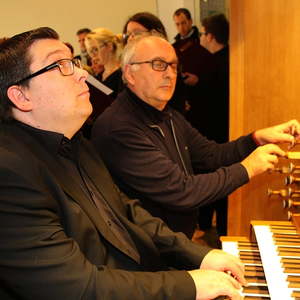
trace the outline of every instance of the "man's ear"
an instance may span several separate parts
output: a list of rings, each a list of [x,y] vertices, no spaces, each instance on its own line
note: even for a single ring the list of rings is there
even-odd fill
[[[135,67],[133,66],[131,66],[127,64],[127,66],[126,64],[123,73],[124,71],[124,77],[127,83],[131,84],[129,85],[134,85],[135,81],[134,76],[134,70],[132,70],[132,67]]]
[[[10,86],[7,91],[7,95],[10,100],[19,110],[24,111],[31,111],[32,109],[32,101],[26,97],[26,94],[24,90],[25,89],[18,85],[12,85],[14,86]]]

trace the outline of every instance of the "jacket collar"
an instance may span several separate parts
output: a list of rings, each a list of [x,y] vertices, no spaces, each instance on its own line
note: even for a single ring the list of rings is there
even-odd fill
[[[150,124],[156,124],[161,122],[172,117],[172,111],[168,104],[166,106],[162,111],[158,110],[141,99],[128,88],[126,87],[124,91],[127,101],[129,102],[133,109],[139,110],[143,111],[143,115],[147,117],[147,118],[146,122]]]
[[[178,33],[174,38],[176,42],[182,40],[184,40],[190,38],[195,39],[199,39],[199,35],[200,35],[198,28],[196,26],[192,26],[192,27],[190,31],[187,35],[183,37]]]

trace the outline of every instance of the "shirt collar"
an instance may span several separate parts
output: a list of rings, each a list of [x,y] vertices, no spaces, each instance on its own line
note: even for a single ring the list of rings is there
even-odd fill
[[[195,30],[194,27],[192,27],[188,34],[184,36],[180,36],[180,39],[183,40],[188,38],[192,36],[193,35]]]
[[[71,140],[64,136],[63,134],[55,132],[39,129],[23,123],[16,120],[14,120],[17,126],[20,126],[32,135],[52,153],[55,154],[60,154],[64,156],[71,156],[72,148],[78,144],[82,137],[82,133],[78,132],[73,136]]]

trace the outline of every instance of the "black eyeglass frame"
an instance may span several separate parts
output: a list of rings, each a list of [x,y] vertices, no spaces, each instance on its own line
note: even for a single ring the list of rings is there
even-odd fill
[[[203,32],[199,31],[199,36],[203,35],[207,35],[209,33],[207,32]]]
[[[122,36],[123,41],[127,42],[130,36],[135,36],[133,37],[138,36],[145,35],[149,34],[149,36],[152,32],[152,30],[148,31],[150,30],[144,30],[140,31],[135,31],[128,33],[123,33]]]
[[[129,65],[142,64],[148,63],[151,64],[152,69],[155,71],[163,72],[167,70],[168,66],[170,66],[172,70],[176,72],[177,73],[179,72],[178,67],[179,69],[179,64],[177,63],[171,62],[167,62],[161,59],[153,59],[153,60],[137,62],[133,62],[129,63]],[[165,67],[162,69],[157,69],[155,66],[155,62],[159,62],[164,64]],[[172,67],[172,65],[176,65],[176,68]]]
[[[70,76],[74,74],[74,67],[82,68],[82,66],[80,61],[81,60],[77,58],[69,59],[65,58],[67,59],[61,59],[39,70],[12,84],[10,86],[14,85],[18,85],[25,81],[26,81],[44,73],[51,70],[55,68],[58,68],[62,76]],[[63,72],[59,63],[63,61],[67,61],[71,63],[70,66],[72,66],[71,69],[71,73],[65,74]]]

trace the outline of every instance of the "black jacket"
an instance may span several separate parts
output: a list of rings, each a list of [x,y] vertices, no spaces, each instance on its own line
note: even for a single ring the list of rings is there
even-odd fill
[[[191,39],[196,41],[194,42],[199,42],[199,38],[200,34],[198,28],[196,26],[192,26],[192,31],[190,35],[188,35],[190,36],[184,39],[181,39],[181,37],[179,33],[174,37],[175,41],[175,43],[181,41],[179,40],[184,40]]]
[[[190,102],[192,109],[188,112],[187,117],[191,124],[207,137],[221,143],[228,141],[229,129],[229,49],[228,46],[211,55],[211,67],[209,75],[204,82],[200,82],[195,89],[195,94],[199,96],[195,98]]]
[[[212,61],[212,56],[210,52],[200,45],[199,37],[199,33],[197,27],[193,26],[193,31],[192,35],[184,39],[180,39],[179,33],[175,38],[176,42],[172,44],[179,60],[180,68],[181,72],[188,72],[193,74],[197,76],[199,80],[195,86],[184,85],[180,87],[180,92],[185,95],[185,100],[188,100],[191,105],[193,101],[202,103],[206,98],[206,93],[210,92],[207,86],[207,82],[209,82],[211,76],[211,72],[213,68]],[[189,115],[189,112],[186,114]]]
[[[165,300],[195,300],[195,285],[187,271],[163,271],[173,267],[180,270],[199,268],[203,258],[210,249],[193,244],[182,234],[176,234],[168,229],[158,218],[154,218],[140,206],[138,201],[130,200],[118,190],[94,149],[86,140],[79,140],[77,153],[74,157],[80,167],[89,177],[115,214],[130,234],[140,254],[140,262],[129,257],[123,245],[113,234],[86,192],[84,192],[71,173],[67,173],[61,163],[58,151],[60,138],[59,134],[54,134],[52,141],[44,137],[43,131],[29,129],[14,122],[0,127],[0,300],[40,299],[125,300],[150,300],[154,299]]]
[[[196,224],[196,216],[198,207],[215,201],[227,195],[248,181],[248,176],[244,167],[239,162],[257,147],[250,135],[225,144],[218,144],[205,138],[187,122],[181,114],[169,107],[162,112],[145,103],[133,94],[129,89],[125,89],[114,102],[96,121],[92,133],[92,140],[120,188],[129,195],[140,199],[144,207],[154,215],[162,218],[174,231],[182,231],[191,236]]]

